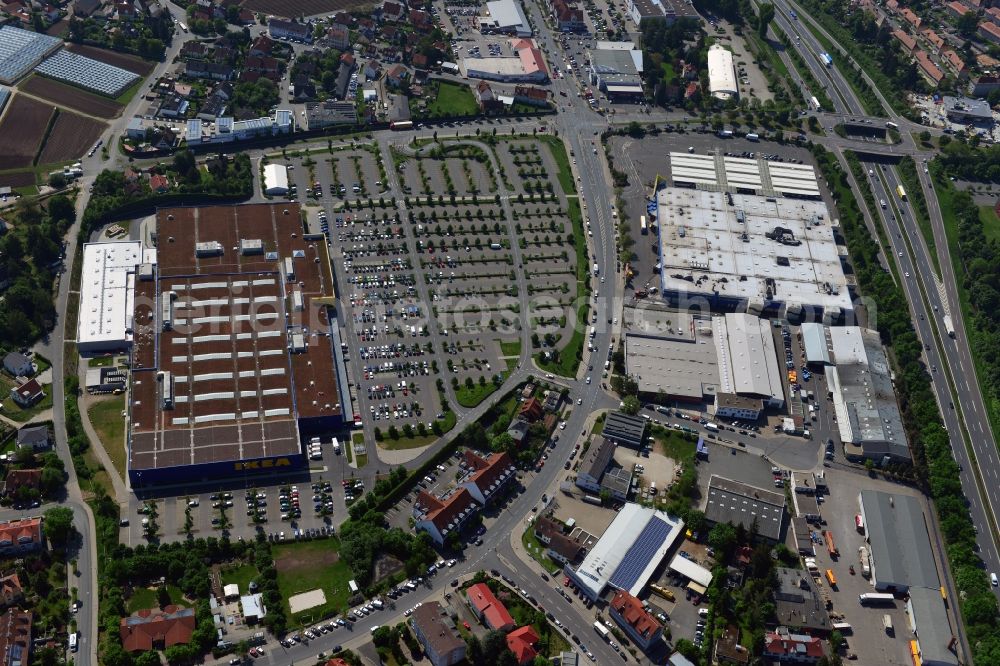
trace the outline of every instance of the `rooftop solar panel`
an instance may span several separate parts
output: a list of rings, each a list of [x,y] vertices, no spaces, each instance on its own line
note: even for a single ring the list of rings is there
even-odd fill
[[[658,517],[652,517],[621,562],[610,579],[609,584],[618,589],[629,590],[633,587],[656,553],[670,534],[671,526]]]

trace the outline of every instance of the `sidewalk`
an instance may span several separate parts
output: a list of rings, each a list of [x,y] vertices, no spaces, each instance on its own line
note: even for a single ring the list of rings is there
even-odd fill
[[[129,500],[129,492],[124,481],[119,475],[112,461],[105,450],[104,445],[94,429],[87,410],[88,401],[84,395],[78,401],[80,415],[84,430],[90,442],[91,449],[95,452],[112,483],[116,501],[121,506],[127,507]],[[78,370],[81,386],[85,386],[86,364],[79,364]]]

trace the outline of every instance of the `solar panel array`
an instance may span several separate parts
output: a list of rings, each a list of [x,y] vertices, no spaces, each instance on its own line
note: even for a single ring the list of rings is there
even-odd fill
[[[47,59],[36,68],[37,72],[51,78],[67,82],[114,98],[139,79],[139,75],[128,70],[101,62],[97,60],[66,51],[62,51]]]
[[[609,584],[618,589],[629,590],[633,587],[646,568],[653,559],[658,549],[662,547],[671,531],[671,526],[661,519],[653,516],[635,541],[609,580]]]
[[[2,112],[6,104],[10,97],[11,91],[8,87],[0,85],[0,112]]]
[[[4,25],[0,30],[0,82],[12,83],[26,74],[47,54],[62,44],[61,39]]]

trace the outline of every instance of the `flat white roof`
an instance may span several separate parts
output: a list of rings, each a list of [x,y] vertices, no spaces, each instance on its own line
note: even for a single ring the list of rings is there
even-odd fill
[[[264,188],[265,192],[283,190],[287,192],[289,187],[287,168],[283,165],[275,164],[269,164],[264,167]]]
[[[723,316],[713,318],[713,326],[716,330],[715,339],[719,362],[721,392],[764,397],[783,403],[784,397],[781,370],[778,365],[774,341],[769,328],[769,321],[744,313],[728,313]]]
[[[89,345],[124,346],[131,341],[131,334],[127,332],[132,326],[135,268],[144,261],[141,241],[110,241],[104,242],[88,243],[84,245],[77,338],[77,344],[84,347]]]
[[[635,596],[644,588],[650,577],[667,552],[681,535],[684,524],[679,518],[670,516],[664,512],[644,507],[634,503],[626,503],[574,573],[578,583],[587,587],[593,597],[598,597],[613,579],[621,582],[629,593]]]
[[[528,29],[528,21],[518,0],[495,0],[487,3],[487,11],[490,18],[500,28],[520,27],[523,29]]]
[[[668,187],[657,193],[657,218],[661,263],[661,286],[664,294],[686,294],[705,298],[830,308],[838,307],[849,313],[853,308],[838,248],[825,204],[814,200],[780,198],[673,187]],[[778,226],[791,234],[785,243],[771,237]]]
[[[681,556],[679,554],[674,556],[669,565],[670,569],[695,582],[703,586],[708,587],[712,579],[712,575],[711,571],[689,559]]]
[[[737,85],[732,52],[719,44],[714,44],[709,48],[708,57],[708,68],[710,93],[714,96],[725,99],[739,93]]]

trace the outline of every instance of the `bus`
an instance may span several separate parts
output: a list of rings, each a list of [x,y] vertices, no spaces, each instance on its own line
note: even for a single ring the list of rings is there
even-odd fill
[[[644,215],[640,217],[640,224],[641,234],[646,235],[648,232],[648,228],[647,219]]]
[[[610,633],[605,625],[599,621],[595,621],[593,626],[595,630],[606,642],[610,642]]]
[[[813,96],[810,99],[810,105],[813,110],[818,112],[823,111],[817,97]]]
[[[182,31],[182,32],[187,33],[188,29],[184,22],[179,22],[178,24]]]
[[[872,606],[877,605],[895,605],[895,598],[892,594],[886,593],[864,593],[859,595],[859,603],[862,605],[868,605]]]
[[[834,588],[837,586],[837,580],[835,575],[832,569],[825,570],[825,575],[831,587]]]
[[[897,193],[901,200],[906,200],[906,194],[904,189],[902,185],[898,185],[897,188]]]

